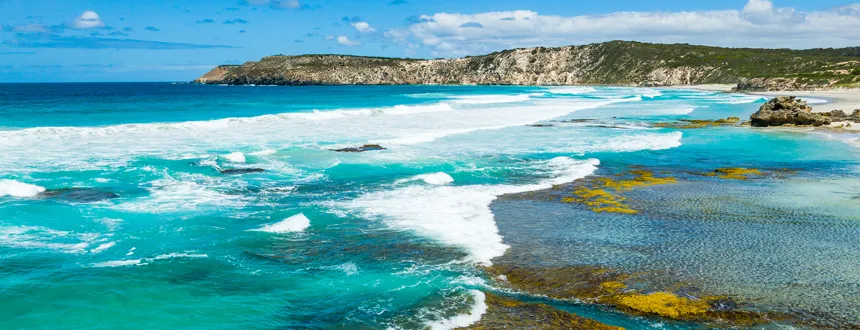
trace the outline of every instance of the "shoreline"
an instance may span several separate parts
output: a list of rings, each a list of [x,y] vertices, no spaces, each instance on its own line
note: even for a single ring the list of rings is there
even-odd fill
[[[762,92],[740,91],[731,91],[736,85],[728,84],[706,84],[704,85],[674,86],[670,86],[670,88],[689,89],[704,91],[734,93],[765,97],[796,96],[800,98],[812,98],[824,100],[827,103],[811,104],[812,112],[829,112],[835,110],[841,110],[850,115],[856,109],[860,109],[860,89],[823,90],[821,91],[770,91]],[[824,127],[831,131],[835,130],[842,131],[856,132],[860,131],[860,124],[848,122],[840,121]]]
[[[834,110],[842,110],[849,114],[856,109],[860,109],[860,89],[847,89],[831,90],[809,91],[799,90],[801,91],[766,91],[762,92],[748,91],[735,91],[731,90],[737,85],[729,84],[703,84],[705,85],[669,86],[667,88],[689,89],[705,91],[734,93],[758,96],[772,97],[787,96],[796,96],[800,98],[817,98],[826,100],[827,103],[811,105],[814,112],[828,112]]]

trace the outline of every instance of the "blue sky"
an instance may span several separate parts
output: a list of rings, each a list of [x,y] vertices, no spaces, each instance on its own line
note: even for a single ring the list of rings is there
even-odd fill
[[[823,0],[658,1],[488,0],[376,0],[354,1],[313,0],[181,0],[165,1],[1,0],[0,5],[1,26],[0,40],[0,82],[78,81],[187,81],[195,78],[217,64],[236,64],[274,54],[336,53],[343,54],[424,58],[475,55],[513,47],[554,46],[605,41],[617,39],[657,42],[681,42],[724,46],[805,48],[860,46],[860,5],[845,1]]]

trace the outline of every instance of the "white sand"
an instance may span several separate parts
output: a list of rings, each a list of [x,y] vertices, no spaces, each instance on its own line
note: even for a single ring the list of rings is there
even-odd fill
[[[770,97],[787,96],[795,96],[812,100],[823,100],[827,103],[812,103],[810,105],[815,112],[828,112],[834,110],[842,110],[848,114],[852,113],[854,109],[860,109],[860,89],[843,89],[839,90],[813,91],[783,91],[761,92],[741,92],[744,94]],[[692,89],[706,91],[729,92],[737,85],[729,84],[707,84],[703,85],[673,86],[671,88]],[[860,132],[860,123],[844,122],[833,122],[827,129],[834,131],[856,132]]]
[[[814,112],[828,112],[832,110],[842,110],[849,114],[856,109],[860,109],[860,89],[844,89],[842,90],[810,91],[790,91],[768,92],[753,92],[748,94],[772,97],[783,96],[797,96],[801,98],[820,99],[829,101],[827,103],[821,104],[810,104]]]
[[[730,92],[737,84],[702,84],[700,85],[688,85],[674,86],[670,86],[670,88],[686,89],[690,89],[707,91]]]

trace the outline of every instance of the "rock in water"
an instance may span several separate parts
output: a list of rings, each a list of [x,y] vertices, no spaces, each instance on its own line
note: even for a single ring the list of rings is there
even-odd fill
[[[222,174],[227,175],[237,175],[246,174],[257,173],[261,173],[265,172],[265,170],[260,168],[235,168],[231,169],[221,169],[218,171]]]
[[[47,190],[37,195],[42,198],[49,198],[81,203],[92,203],[121,197],[120,195],[110,191],[106,191],[94,188],[64,188],[60,189],[55,189]]]
[[[755,127],[779,126],[788,125],[808,125],[817,126],[828,125],[832,122],[830,118],[820,113],[813,113],[807,103],[793,96],[786,97],[777,97],[770,100],[760,107],[758,111],[750,116],[751,125]]]
[[[385,148],[377,144],[366,144],[360,147],[354,147],[337,149],[333,149],[333,151],[338,152],[356,153],[360,152],[373,151],[385,150]]]

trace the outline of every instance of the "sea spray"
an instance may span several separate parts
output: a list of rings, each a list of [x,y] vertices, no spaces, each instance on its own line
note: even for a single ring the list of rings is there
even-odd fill
[[[253,231],[257,231],[271,233],[288,233],[301,232],[310,227],[310,221],[303,213],[299,213],[284,220],[280,222],[264,226],[258,229],[254,229]]]

